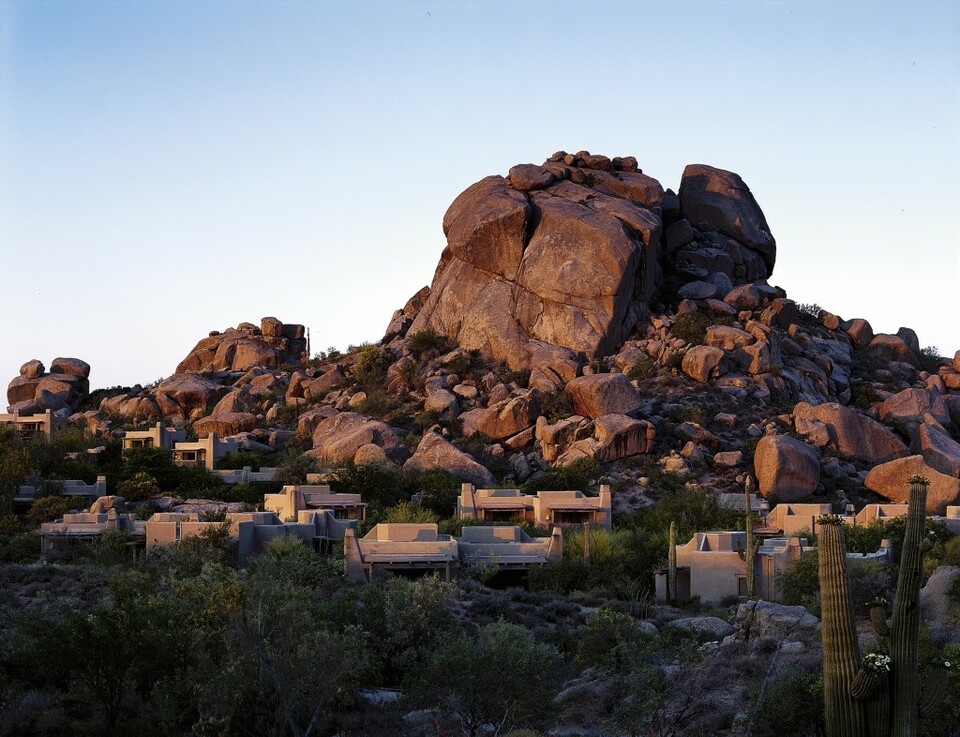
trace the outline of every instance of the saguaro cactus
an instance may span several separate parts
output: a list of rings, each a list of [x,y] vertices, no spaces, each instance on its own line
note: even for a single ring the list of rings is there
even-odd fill
[[[819,544],[824,660],[824,691],[828,737],[864,735],[862,718],[866,712],[870,737],[918,737],[919,719],[936,709],[945,692],[948,674],[947,667],[932,668],[921,690],[919,667],[920,606],[919,599],[923,569],[923,556],[933,546],[925,534],[925,510],[928,481],[915,475],[910,480],[909,506],[892,618],[887,623],[884,600],[878,599],[870,604],[870,619],[881,642],[889,646],[889,658],[860,659],[844,564],[845,554],[842,523],[837,517],[821,517]],[[863,707],[850,706],[850,698],[863,700]],[[858,665],[851,673],[851,658],[855,658]]]
[[[753,478],[748,475],[744,485],[745,492],[746,538],[746,547],[744,548],[738,539],[738,554],[741,560],[745,561],[746,583],[746,595],[748,600],[753,600],[755,596],[755,567],[756,555],[761,542],[758,538],[755,542],[753,529],[754,521],[751,504],[751,497],[754,487]]]
[[[672,603],[677,600],[677,564],[676,541],[676,525],[675,521],[671,521],[669,531],[668,568],[667,595],[668,602]]]
[[[819,519],[818,572],[821,597],[824,695],[827,734],[831,737],[867,737],[867,726],[864,705],[852,695],[853,684],[860,668],[860,651],[846,569],[846,553],[843,520],[834,516],[826,516]]]

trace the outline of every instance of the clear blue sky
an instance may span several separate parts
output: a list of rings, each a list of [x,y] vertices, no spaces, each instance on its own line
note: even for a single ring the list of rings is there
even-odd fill
[[[93,386],[145,383],[167,375],[207,331],[271,315],[310,326],[314,350],[380,339],[393,310],[429,281],[444,244],[441,217],[454,196],[481,177],[523,162],[540,162],[558,149],[636,156],[643,170],[674,189],[687,163],[706,163],[741,173],[765,212],[780,247],[773,281],[800,302],[816,302],[844,317],[867,317],[879,332],[911,325],[922,341],[952,355],[960,346],[957,294],[960,275],[960,3],[952,2],[542,2],[15,2],[0,2],[0,266],[4,326],[0,334],[0,383],[4,387],[26,359],[77,356],[91,363]]]

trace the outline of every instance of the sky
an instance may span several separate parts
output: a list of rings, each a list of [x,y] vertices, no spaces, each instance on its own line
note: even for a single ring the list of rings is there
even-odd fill
[[[444,244],[442,215],[458,193],[487,174],[505,174],[514,163],[540,163],[558,149],[637,157],[643,171],[676,191],[685,164],[702,163],[738,172],[754,193],[779,243],[772,281],[798,302],[819,304],[844,318],[866,317],[879,333],[908,326],[944,356],[960,349],[960,184],[960,2],[850,2],[719,0],[556,2],[324,2],[0,0],[0,304],[0,385],[11,380],[26,360],[74,356],[91,363],[91,387],[142,384],[166,377],[207,332],[270,316],[309,327],[313,352],[380,340],[394,310],[430,281]]]

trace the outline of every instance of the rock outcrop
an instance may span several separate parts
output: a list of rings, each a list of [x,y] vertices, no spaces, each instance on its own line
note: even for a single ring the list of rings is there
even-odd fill
[[[659,182],[637,170],[633,160],[559,152],[542,165],[513,166],[508,177],[490,176],[467,188],[452,204],[443,219],[447,242],[430,291],[408,329],[410,333],[431,330],[456,340],[461,347],[480,350],[516,369],[532,367],[531,356],[543,342],[592,359],[613,352],[628,337],[656,295],[664,269],[677,284],[711,278],[709,296],[723,297],[734,285],[768,277],[775,262],[775,243],[761,211],[738,175],[698,164],[686,167],[678,196],[665,192]],[[394,316],[387,334],[400,333],[409,314],[406,308]],[[666,241],[663,237],[665,223],[669,223]]]
[[[202,339],[178,365],[175,373],[225,371],[247,371],[254,367],[275,368],[284,363],[297,363],[306,358],[307,346],[304,326],[297,324],[285,324],[273,317],[264,317],[259,327],[249,323],[242,323],[236,328],[229,328],[223,332],[213,331],[209,337]]]
[[[51,362],[50,371],[46,372],[43,363],[36,359],[28,361],[21,366],[19,374],[10,381],[7,390],[7,401],[11,411],[15,409],[27,414],[48,409],[55,411],[62,410],[66,412],[77,409],[84,401],[89,393],[90,364],[77,358],[59,357]]]

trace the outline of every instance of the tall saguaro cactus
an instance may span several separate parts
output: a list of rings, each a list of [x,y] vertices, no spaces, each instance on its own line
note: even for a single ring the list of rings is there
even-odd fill
[[[674,603],[677,599],[677,576],[676,525],[675,521],[671,521],[669,531],[668,568],[667,593],[667,598],[670,603]]]
[[[824,691],[828,737],[918,737],[919,717],[930,715],[946,692],[947,667],[934,668],[927,676],[927,683],[921,688],[919,669],[920,614],[919,594],[922,583],[923,556],[933,546],[925,534],[925,512],[928,480],[919,476],[910,477],[909,506],[892,618],[887,622],[882,599],[870,604],[870,619],[880,640],[889,644],[889,657],[866,656],[861,662],[845,567],[845,551],[842,520],[832,516],[819,519],[819,573],[822,607],[822,634],[824,654]]]
[[[754,483],[751,476],[747,476],[744,486],[745,492],[746,538],[746,544],[745,548],[738,542],[738,554],[741,560],[745,561],[746,585],[746,595],[748,600],[755,600],[755,586],[756,582],[755,569],[755,564],[757,552],[760,546],[760,539],[754,540],[754,516],[752,512],[751,494],[754,488]]]
[[[896,737],[915,737],[918,733],[920,688],[918,668],[920,628],[920,611],[919,594],[922,584],[924,555],[933,546],[925,534],[925,514],[928,480],[919,476],[910,478],[910,497],[896,593],[889,629],[889,643],[891,662],[892,714],[892,734]]]
[[[867,726],[864,705],[850,693],[860,667],[860,650],[846,570],[846,553],[843,521],[834,515],[819,519],[818,559],[818,573],[821,596],[824,696],[827,733],[829,737],[867,737]]]

